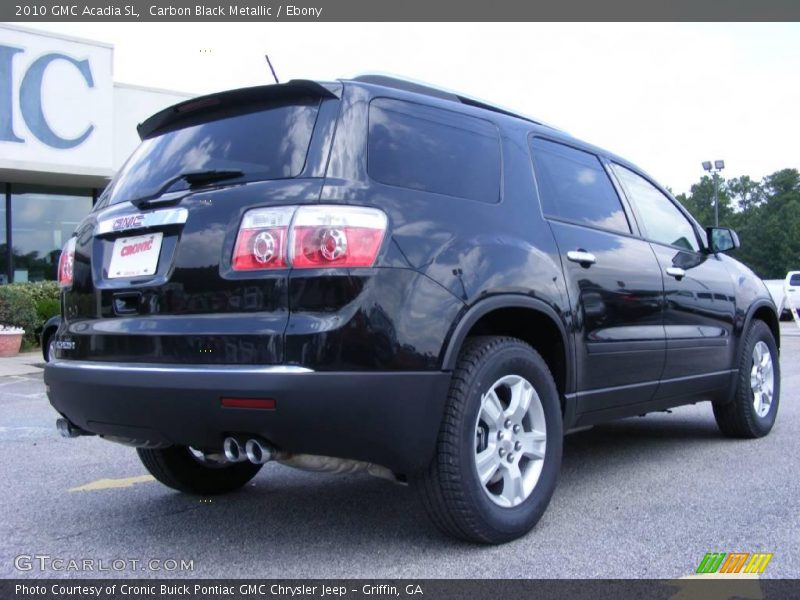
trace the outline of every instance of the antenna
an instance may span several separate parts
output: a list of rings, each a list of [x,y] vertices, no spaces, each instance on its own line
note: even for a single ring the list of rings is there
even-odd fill
[[[269,54],[265,54],[265,57],[271,72],[276,84],[280,83],[272,64],[268,55]]]

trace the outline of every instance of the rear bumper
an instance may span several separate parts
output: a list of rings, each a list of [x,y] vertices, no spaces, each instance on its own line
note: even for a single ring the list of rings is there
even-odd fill
[[[447,372],[315,372],[297,366],[204,366],[106,363],[58,360],[46,365],[44,377],[50,402],[56,410],[84,430],[140,446],[188,445],[204,449],[220,449],[226,434],[259,435],[286,451],[365,460],[386,466],[397,472],[408,473],[425,467],[433,455],[450,379]],[[221,398],[274,398],[275,410],[221,407]]]

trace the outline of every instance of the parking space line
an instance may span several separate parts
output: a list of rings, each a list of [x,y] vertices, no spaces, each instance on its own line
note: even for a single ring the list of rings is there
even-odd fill
[[[43,392],[27,393],[25,394],[8,391],[4,391],[4,396],[12,396],[20,398],[31,399],[45,399],[47,395]]]
[[[21,383],[22,382],[36,381],[39,379],[17,375],[0,375],[0,387],[4,387]]]
[[[150,475],[142,475],[133,477],[115,479],[105,478],[73,488],[69,489],[68,492],[87,491],[92,491],[130,487],[136,484],[151,482],[155,479]]]

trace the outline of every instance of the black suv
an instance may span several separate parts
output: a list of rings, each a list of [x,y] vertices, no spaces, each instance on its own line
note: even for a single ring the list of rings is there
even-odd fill
[[[768,434],[776,419],[780,389],[777,311],[764,284],[746,267],[723,253],[739,246],[734,231],[702,228],[666,191],[630,162],[525,117],[455,94],[395,79],[368,76],[334,83],[301,81],[224,92],[187,101],[156,114],[138,127],[142,141],[63,250],[59,267],[64,312],[44,378],[64,436],[93,435],[135,446],[146,468],[162,483],[184,492],[207,495],[240,489],[270,459],[304,469],[341,472],[363,471],[415,485],[434,523],[450,535],[497,544],[526,534],[542,515],[557,483],[564,432],[595,423],[710,400],[721,431],[730,437],[753,438]]]

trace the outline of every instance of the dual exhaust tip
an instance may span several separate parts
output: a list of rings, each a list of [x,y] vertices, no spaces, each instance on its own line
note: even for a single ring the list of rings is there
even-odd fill
[[[224,439],[223,447],[224,455],[229,462],[240,462],[249,461],[254,464],[264,464],[274,459],[274,449],[263,440],[256,438],[252,438],[245,441],[232,437],[228,437]]]

